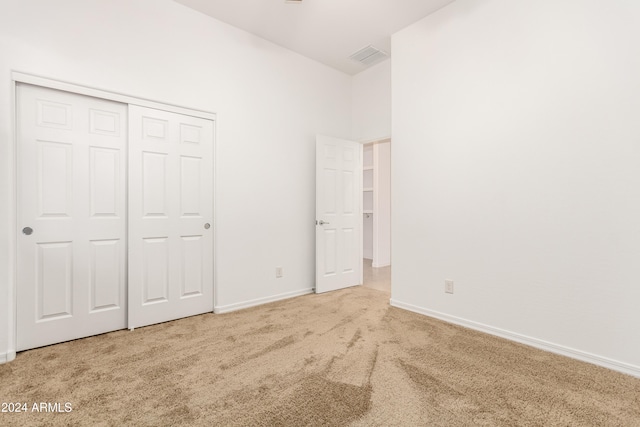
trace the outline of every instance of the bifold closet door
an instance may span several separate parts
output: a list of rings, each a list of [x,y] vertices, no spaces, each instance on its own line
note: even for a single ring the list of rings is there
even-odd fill
[[[17,91],[17,328],[17,350],[23,350],[97,334],[126,327],[125,257],[126,253],[126,168],[127,105],[25,84],[17,84]]]
[[[193,315],[213,311],[213,192],[213,121],[139,106],[129,105],[129,327],[133,328]]]

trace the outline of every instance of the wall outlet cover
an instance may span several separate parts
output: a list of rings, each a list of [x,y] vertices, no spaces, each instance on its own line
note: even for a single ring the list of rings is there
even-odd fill
[[[445,280],[445,293],[453,294],[454,292],[454,282],[451,280]]]

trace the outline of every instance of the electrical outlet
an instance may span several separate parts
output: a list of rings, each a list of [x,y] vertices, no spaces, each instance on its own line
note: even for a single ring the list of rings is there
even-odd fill
[[[276,278],[280,278],[283,277],[283,268],[281,267],[276,267]]]
[[[445,280],[445,293],[453,294],[454,292],[454,282],[451,280]]]

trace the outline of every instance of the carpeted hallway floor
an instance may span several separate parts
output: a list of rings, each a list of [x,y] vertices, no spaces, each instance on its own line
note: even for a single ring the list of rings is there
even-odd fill
[[[0,413],[0,425],[157,426],[201,425],[206,426],[628,426],[640,426],[640,379],[555,355],[388,306],[388,294],[364,286],[320,295],[309,295],[223,315],[207,314],[130,331],[126,330],[20,353],[15,361],[0,366],[0,402],[27,402],[30,410],[33,402],[71,403],[71,413]]]

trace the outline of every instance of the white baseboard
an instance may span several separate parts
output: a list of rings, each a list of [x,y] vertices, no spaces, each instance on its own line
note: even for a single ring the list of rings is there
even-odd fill
[[[16,356],[16,352],[14,351],[9,351],[11,352],[4,353],[0,353],[0,364],[2,364],[13,361],[14,360]]]
[[[396,300],[391,299],[390,304],[395,307],[403,309],[431,317],[479,331],[514,341],[540,349],[610,369],[640,378],[640,366],[633,365],[564,346],[494,327],[454,316],[423,308]]]
[[[302,290],[294,291],[257,299],[221,306],[214,306],[214,313],[219,314],[225,313],[242,309],[264,304],[277,301],[295,297],[312,293],[314,292],[314,287]]]
[[[372,264],[373,269],[374,268],[379,268],[386,267],[392,265],[389,263],[385,263],[381,264],[376,264],[374,265]]]

